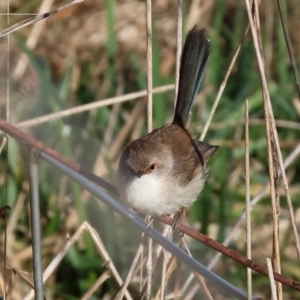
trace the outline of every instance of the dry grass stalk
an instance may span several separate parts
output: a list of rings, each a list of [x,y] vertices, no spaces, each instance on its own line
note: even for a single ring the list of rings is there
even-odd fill
[[[115,299],[115,300],[119,300],[123,299],[124,294],[130,282],[134,271],[139,261],[140,255],[141,257],[143,247],[142,244],[140,244],[136,252],[134,259],[128,272],[125,280],[118,294]],[[141,279],[140,282],[142,282]],[[142,262],[142,259],[141,260]],[[141,269],[142,271],[142,268]]]
[[[34,49],[36,47],[38,39],[42,33],[46,23],[45,22],[41,22],[35,23],[29,34],[26,42],[26,46],[30,49]],[[23,75],[27,66],[28,62],[28,58],[29,57],[24,54],[23,53],[20,57],[16,66],[13,72],[15,78],[20,79]],[[42,15],[44,11],[49,11],[54,1],[55,0],[43,0],[42,4],[40,6],[39,10],[38,15]]]
[[[143,97],[147,95],[147,90],[131,93],[124,95],[106,99],[100,100],[90,103],[83,105],[78,106],[68,109],[53,113],[40,117],[35,118],[30,120],[19,123],[15,125],[20,128],[25,128],[36,125],[41,124],[54,120],[64,117],[67,117],[76,114],[102,107],[119,103],[124,102]],[[153,89],[153,93],[160,93],[168,91],[174,89],[174,83],[169,85],[162,86]]]
[[[35,17],[22,21],[7,28],[1,32],[0,33],[0,38],[8,35],[12,33],[30,25],[41,20],[53,15],[76,4],[83,2],[85,0],[73,0],[73,1],[69,3],[51,11],[50,12],[37,15]]]
[[[244,40],[244,39],[248,32],[249,28],[249,24],[248,24],[245,30],[242,38],[237,47],[227,70],[223,81],[218,91],[218,93],[211,110],[200,137],[200,140],[203,141],[210,126],[211,122],[216,110],[224,91],[228,80],[230,75],[232,71],[237,58],[240,52],[241,46]]]
[[[290,59],[292,66],[295,79],[296,86],[297,88],[299,98],[300,96],[300,83],[298,70],[294,52],[293,48],[288,29],[287,25],[287,21],[285,16],[283,7],[282,2],[281,0],[277,0],[278,9],[283,29],[287,47]]]
[[[180,296],[180,284],[182,268],[182,264],[180,260],[178,260],[177,265],[177,267],[175,273],[175,278],[174,295],[174,300],[177,300]],[[178,247],[182,249],[183,241],[182,243],[183,238],[179,236]]]
[[[178,96],[179,82],[180,66],[182,47],[182,32],[183,12],[183,2],[182,0],[178,0],[177,19],[177,33],[176,38],[177,36],[176,55],[176,65],[175,84],[175,96],[174,107],[176,106],[177,94]]]
[[[133,127],[134,126],[137,119],[140,115],[142,111],[143,111],[146,104],[145,100],[144,99],[140,101],[139,101],[135,107],[132,111],[129,118],[128,118],[120,131],[114,140],[110,147],[108,152],[107,157],[103,158],[105,157],[98,156],[94,166],[93,172],[99,175],[99,176],[103,176],[106,174],[105,169],[106,171],[105,161],[104,159],[112,160],[115,159],[126,138]]]
[[[1,155],[2,151],[4,148],[7,142],[7,137],[3,137],[0,145],[0,153]]]
[[[7,228],[7,234],[10,238],[9,239],[9,244],[13,243],[15,239],[15,235],[13,233],[16,228],[19,218],[21,214],[24,209],[25,200],[27,196],[29,189],[29,183],[25,180],[22,185],[22,189],[18,196],[16,203],[13,210],[12,211]]]
[[[246,232],[247,238],[247,258],[251,259],[252,255],[251,254],[251,214],[250,191],[250,161],[249,156],[250,158],[249,151],[249,105],[248,100],[246,100],[245,105],[245,138],[246,142],[245,147],[245,171],[246,187],[245,191],[246,197],[246,218],[247,228]],[[247,268],[247,282],[248,300],[252,300],[252,270],[249,268]]]
[[[270,178],[271,188],[272,208],[273,218],[273,247],[274,251],[273,255],[275,272],[281,273],[280,253],[279,246],[279,208],[277,188],[277,183],[276,154],[281,155],[281,151],[279,145],[276,127],[274,123],[274,119],[270,97],[265,73],[263,56],[261,42],[259,37],[260,35],[259,27],[255,28],[254,20],[252,16],[250,3],[249,0],[245,0],[247,8],[248,17],[250,22],[253,39],[259,67],[261,78],[266,122],[266,132],[268,151],[269,174]],[[282,288],[281,284],[277,283],[277,288],[279,299],[282,300]],[[254,0],[255,10],[258,11],[257,6],[257,1]],[[256,13],[256,22],[259,22],[259,17]],[[285,176],[284,171],[282,167],[283,177]],[[275,144],[276,144],[277,148],[275,151]]]
[[[273,134],[274,141],[276,148],[282,174],[285,191],[289,210],[291,225],[292,225],[295,241],[298,258],[300,261],[300,244],[296,226],[294,216],[293,206],[291,200],[289,192],[288,184],[283,164],[282,154],[280,148],[277,130],[275,125],[273,112],[269,94],[267,86],[266,76],[264,71],[263,56],[262,52],[258,51],[258,42],[257,35],[252,22],[251,28],[259,66],[261,76],[266,115],[267,136],[269,141]],[[278,241],[275,240],[276,246],[277,266],[275,266],[275,272],[277,267],[280,272],[279,259],[279,248]],[[277,210],[275,196],[276,198],[275,191],[273,193],[273,215],[277,215],[276,208]],[[251,23],[252,20],[250,10],[250,5],[248,0],[246,0],[248,15]],[[279,299],[282,299],[282,291],[280,286],[278,286],[278,295]],[[270,156],[272,152],[271,145],[268,141],[269,147],[269,156]],[[270,176],[275,173],[270,171]],[[276,231],[274,229],[274,234],[277,235]],[[271,163],[271,158],[269,157],[270,161]]]
[[[204,297],[205,295],[206,300],[213,300],[212,296],[206,284],[204,279],[201,275],[196,272],[193,272],[190,277],[192,278],[195,277],[198,283],[198,285],[196,285],[191,289],[189,294],[186,297],[187,300],[193,298],[199,288],[203,291]],[[192,255],[189,249],[185,240],[186,239],[182,239],[182,241],[186,250],[190,257],[191,256],[192,258]],[[181,294],[185,294],[184,293],[188,286],[186,283],[183,288],[181,290]]]
[[[93,294],[105,281],[111,277],[109,272],[107,271],[106,271],[102,273],[102,274],[97,280],[91,287],[88,292],[83,296],[81,300],[86,300],[90,299]]]
[[[245,121],[241,119],[242,120],[227,120],[219,122],[214,122],[210,124],[210,130],[216,130],[221,129],[228,126],[232,127],[243,126],[245,125]],[[287,128],[296,130],[300,130],[300,124],[296,122],[285,120],[281,120],[277,119],[276,118],[275,123],[277,127]],[[266,125],[265,124],[265,120],[261,119],[250,119],[249,121],[249,125],[258,126]]]
[[[171,261],[170,261],[169,265],[165,274],[165,277],[164,282],[166,282],[167,283],[170,277],[174,271],[177,266],[178,261],[176,257],[172,257]],[[162,292],[162,288],[161,286],[157,293],[155,298],[156,300],[159,299]],[[174,295],[173,296],[174,298]]]
[[[89,233],[99,253],[104,260],[106,265],[107,269],[114,279],[115,279],[119,286],[123,286],[123,281],[120,276],[102,242],[96,230],[85,221],[77,230],[74,234],[67,242],[64,247],[56,256],[48,266],[45,270],[43,276],[43,282],[46,282],[47,280],[57,267],[60,263],[73,244],[78,241],[82,234],[86,231]],[[34,293],[31,289],[22,300],[29,300],[33,298]],[[132,298],[128,291],[126,289],[125,293],[126,299],[131,300]],[[102,276],[102,281],[104,278]],[[101,283],[100,278],[99,281]]]
[[[152,57],[152,0],[146,0],[146,14],[147,48],[147,128],[149,134],[153,129],[153,69],[152,62],[153,64]],[[147,287],[146,300],[150,300],[151,296],[152,276],[152,265],[153,245],[153,241],[149,236],[148,241],[148,257],[146,266],[147,274]],[[151,221],[151,227],[153,223],[153,219],[149,218],[147,219]]]
[[[153,128],[153,78],[152,57],[152,7],[151,0],[147,0],[146,3],[146,11],[147,29],[146,27],[147,35],[147,124],[148,132],[151,132]]]
[[[160,294],[160,299],[163,300],[165,299],[165,294],[166,280],[166,274],[167,266],[169,259],[169,253],[165,250],[163,248],[163,259],[162,272],[162,276],[160,289],[161,295]],[[158,300],[159,298],[158,299],[159,294],[157,294],[156,299]]]
[[[269,278],[272,294],[272,300],[277,300],[276,286],[274,278],[273,273],[272,263],[270,258],[266,258],[268,270],[269,272]]]
[[[246,216],[246,212],[244,212],[234,226],[225,239],[222,243],[224,246],[228,246],[231,241],[233,240],[238,229],[241,227],[245,220]],[[292,164],[300,154],[300,143],[299,143],[296,148],[292,151],[286,159],[285,158],[284,165],[285,169],[292,165]],[[258,204],[262,199],[269,189],[270,183],[267,183],[251,201],[251,206],[252,208]],[[209,269],[213,269],[215,267],[219,260],[222,254],[218,251],[210,262],[208,266]],[[281,176],[281,171],[279,168],[278,175]]]

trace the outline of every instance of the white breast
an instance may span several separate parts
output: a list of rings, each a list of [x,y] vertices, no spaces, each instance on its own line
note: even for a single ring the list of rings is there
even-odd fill
[[[138,211],[147,215],[157,216],[167,214],[172,214],[178,211],[183,207],[188,207],[194,202],[201,191],[205,181],[205,175],[201,172],[196,176],[185,186],[177,186],[175,181],[170,182],[163,180],[154,174],[145,174],[139,178],[136,177],[125,185],[119,186],[121,197],[132,207]]]
[[[157,176],[153,176],[152,174],[145,174],[139,178],[137,177],[132,181],[127,186],[124,192],[125,192],[126,201],[134,208],[138,211],[145,214],[156,215],[161,215],[161,204],[167,201],[162,184],[161,180],[159,180]]]

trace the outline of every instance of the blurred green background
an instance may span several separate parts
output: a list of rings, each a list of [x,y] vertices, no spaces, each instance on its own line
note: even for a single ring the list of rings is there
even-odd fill
[[[146,3],[142,1],[111,1],[87,0],[39,23],[43,30],[40,35],[32,31],[33,25],[10,35],[8,52],[6,37],[0,40],[1,57],[0,102],[1,117],[6,118],[6,84],[10,82],[10,121],[15,124],[43,115],[99,100],[146,89]],[[245,99],[249,99],[250,131],[251,198],[269,181],[263,104],[260,80],[251,34],[247,34],[205,140],[222,147],[209,163],[210,173],[206,186],[196,203],[187,211],[189,225],[222,242],[245,209],[244,135],[244,113]],[[85,219],[96,228],[120,274],[125,278],[140,240],[140,234],[137,230],[56,170],[42,161],[39,165],[39,174],[44,268],[48,265]],[[120,104],[109,106],[21,129],[114,184],[119,155],[123,147],[130,141],[147,133],[145,97]],[[235,50],[247,24],[247,15],[244,2],[215,0],[217,1],[184,1],[184,40],[188,30],[194,26],[205,27],[212,46],[201,89],[194,104],[191,125],[192,132],[199,138]],[[275,1],[267,0],[260,5],[261,29],[269,89],[284,159],[300,142],[300,103]],[[8,223],[7,265],[32,273],[31,240],[29,219],[28,156],[25,148],[9,138],[8,146],[2,151],[0,161],[1,195],[0,206],[11,205]],[[85,233],[71,249],[45,285],[48,299],[80,299],[106,269],[89,235]],[[153,81],[155,87],[174,83],[176,52],[176,30],[177,2],[168,0],[153,1]],[[272,210],[269,192],[252,211],[253,260],[265,264],[265,258],[272,255]],[[300,274],[283,190],[280,184],[281,206],[280,222],[282,273],[299,281]],[[173,119],[174,91],[154,95],[154,127],[160,127]],[[283,1],[298,67],[299,65],[300,41],[298,30],[300,23],[300,7],[297,0]],[[223,258],[214,270],[223,277],[240,288],[246,290],[246,269],[230,259]],[[299,158],[286,170],[298,226],[300,221],[300,185]],[[43,2],[11,0],[10,13],[37,13]],[[206,265],[216,252],[201,244],[188,240],[193,256]],[[114,279],[109,279],[96,291],[91,299],[112,299],[119,289]],[[253,292],[270,299],[269,280],[261,275],[254,274]],[[229,246],[245,255],[245,226],[242,226]],[[29,287],[17,277],[10,299],[21,299]],[[297,299],[296,292],[284,287],[284,299]],[[26,16],[12,15],[9,20],[10,25],[24,20]],[[7,27],[7,18],[2,15],[0,19],[1,31]],[[129,286],[131,293],[137,296],[138,286],[136,282]],[[215,299],[228,299],[218,291],[213,291]],[[52,9],[66,3],[62,1],[54,1]],[[184,266],[182,280],[191,272]],[[6,12],[6,5],[0,3],[1,13]],[[199,292],[193,299],[202,299]],[[154,283],[154,292],[160,281]],[[11,65],[7,73],[7,60]]]

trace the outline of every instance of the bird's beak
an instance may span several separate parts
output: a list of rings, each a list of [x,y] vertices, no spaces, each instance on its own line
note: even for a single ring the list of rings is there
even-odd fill
[[[139,170],[136,172],[137,177],[139,178],[145,173],[143,171]]]

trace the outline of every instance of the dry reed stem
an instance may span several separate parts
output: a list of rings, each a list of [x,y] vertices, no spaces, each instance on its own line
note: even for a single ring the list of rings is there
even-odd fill
[[[6,73],[6,121],[9,122],[10,120],[10,81],[9,77],[10,71],[10,61],[9,57],[10,49],[10,36],[7,36],[7,50]],[[4,287],[3,296],[4,300],[6,300],[7,296],[6,281],[6,276],[7,254],[7,216],[5,211],[3,218],[4,220],[4,239],[3,248],[4,246],[3,253],[4,258],[3,261],[3,275]],[[8,159],[8,155],[6,155],[5,162],[5,178],[6,186],[5,199],[5,203],[8,203],[8,166],[9,162]],[[10,22],[10,18],[9,14],[10,10],[10,1],[8,0],[7,3],[7,26],[9,26]],[[8,152],[9,141],[7,138],[7,142],[5,144]]]
[[[187,300],[191,300],[194,296],[195,294],[198,290],[198,286],[194,285],[194,287],[190,288],[189,287],[189,286],[194,278],[195,277],[194,273],[191,273],[188,277],[183,285],[183,286],[181,290],[182,294],[185,294],[186,290],[189,288],[190,293],[194,288],[195,290],[192,295],[192,297],[188,296],[191,294],[185,295],[185,299]]]
[[[134,258],[128,273],[127,274],[126,278],[122,287],[115,299],[116,300],[121,300],[123,296],[124,292],[124,291],[128,286],[135,270],[140,258],[140,260],[141,264],[140,269],[140,291],[143,291],[143,287],[142,283],[143,281],[142,277],[143,269],[143,245],[141,242],[137,250]],[[151,218],[148,224],[149,227],[153,225],[153,219]],[[141,240],[143,240],[144,236],[144,232],[141,237]],[[153,273],[155,270],[156,264],[155,266],[152,270]],[[145,283],[146,285],[147,283],[147,279]],[[146,221],[148,218],[149,217],[146,217]]]
[[[141,253],[140,266],[139,264],[140,270],[140,274],[139,272],[140,279],[139,284],[140,282],[139,290],[141,294],[141,292],[143,287],[142,285],[143,279],[144,263],[143,264],[144,260],[144,247],[145,246],[141,245]],[[145,290],[146,292],[147,285],[147,281],[145,281]]]
[[[177,260],[177,267],[175,273],[175,278],[174,295],[174,300],[177,300],[180,296],[180,282],[181,278],[182,266],[181,260]],[[183,241],[182,243],[183,238],[179,236],[178,247],[182,249],[182,247]]]
[[[3,209],[2,207],[1,218],[1,226],[2,224],[4,228],[3,233],[3,264],[2,268],[3,272],[3,284],[4,288],[3,293],[4,300],[6,299],[7,293],[7,287],[6,289],[7,283],[7,277],[6,273],[7,263],[7,218],[8,212],[10,209],[10,208],[7,204]],[[6,201],[8,192],[6,189]],[[6,180],[5,180],[7,183],[7,170],[6,173]]]
[[[15,272],[16,271],[12,270],[12,273],[9,283],[8,282],[7,296],[5,300],[8,300],[13,299],[13,285],[15,278]],[[19,297],[17,298],[20,298],[20,294]]]
[[[165,276],[165,282],[169,282],[168,281],[173,272],[177,266],[177,258],[173,256],[167,269]],[[159,299],[161,292],[161,287],[160,287],[156,295],[156,298],[154,299]],[[166,297],[167,299],[167,296]]]
[[[147,29],[146,27],[147,35],[147,125],[148,133],[153,130],[153,77],[152,54],[152,0],[146,0],[146,23]],[[147,287],[146,300],[150,300],[151,296],[152,276],[151,278],[152,270],[152,265],[153,245],[153,241],[149,236],[148,241],[148,257],[146,265],[147,275]],[[152,224],[148,226],[152,226],[154,220],[149,217],[148,219]]]
[[[292,202],[290,197],[288,184],[285,172],[283,165],[283,161],[281,151],[277,150],[278,151],[279,161],[281,169],[285,192],[286,192],[286,196],[289,212],[291,223],[293,230],[295,241],[298,258],[299,262],[300,260],[300,244],[296,223],[295,224],[294,212]],[[282,19],[285,35],[290,55],[291,55],[291,60],[293,65],[296,82],[299,95],[300,96],[299,78],[298,74],[297,69],[295,66],[295,60],[294,60],[292,47],[289,40],[289,35],[285,27],[285,24],[284,19]],[[278,136],[277,135],[276,127],[273,122],[273,129],[275,132],[275,137],[276,147],[279,148]],[[278,2],[279,6],[281,3],[279,0]],[[281,18],[283,18],[283,13],[282,15],[281,13]]]
[[[148,238],[148,253],[146,266],[147,276],[147,289],[146,298],[149,300],[150,300],[151,296],[152,280],[152,276],[153,264],[152,260],[153,250],[153,241],[149,236]],[[153,225],[153,218],[149,216],[148,221],[149,219],[149,225],[147,226],[152,227]]]
[[[269,170],[271,179],[272,201],[273,212],[274,222],[274,237],[276,262],[275,267],[275,271],[280,271],[279,251],[278,232],[278,228],[276,228],[277,218],[277,212],[275,186],[275,182],[272,183],[273,179],[272,178],[275,171],[273,167],[272,150],[272,143],[275,143],[278,157],[282,173],[282,175],[289,211],[291,223],[293,230],[298,258],[300,261],[300,244],[296,226],[294,216],[293,208],[289,192],[287,179],[283,165],[282,153],[281,153],[277,131],[276,126],[274,121],[274,117],[270,98],[268,89],[267,84],[266,76],[264,71],[263,54],[259,51],[259,47],[258,43],[257,33],[254,27],[254,23],[252,18],[250,5],[249,0],[245,0],[247,8],[248,15],[251,25],[251,29],[256,53],[260,72],[263,91],[265,111],[266,121],[267,134],[268,148]],[[280,300],[282,299],[282,289],[281,285],[277,285],[278,289],[278,295]],[[272,142],[271,138],[275,139]],[[256,6],[256,0],[255,3]]]
[[[22,279],[23,280],[33,289],[34,287],[34,280],[32,275],[27,272],[21,270],[15,269],[17,268],[12,268],[13,272],[19,275]]]
[[[0,291],[1,295],[5,295],[6,285],[4,280],[4,276],[3,276],[5,271],[3,268],[3,274],[2,276],[2,271],[1,269],[0,276]]]
[[[81,236],[86,230],[90,235],[96,247],[98,252],[105,262],[107,268],[120,287],[123,285],[123,281],[109,256],[108,252],[106,250],[104,245],[95,229],[86,221],[81,224],[81,225],[70,239],[66,243],[62,250],[56,255],[48,266],[45,270],[43,276],[43,282],[46,282],[47,280],[57,267],[66,254],[70,248]],[[31,289],[22,300],[31,300],[35,292]],[[128,291],[125,291],[125,295],[128,300],[133,300]]]
[[[249,105],[248,100],[246,100],[245,105],[245,141],[246,139],[245,148],[245,178],[246,182],[245,186],[246,202],[246,221],[247,227],[246,231],[247,247],[247,258],[251,259],[252,255],[251,254],[251,214],[250,191],[250,161],[249,156],[250,158],[249,151]],[[247,268],[247,284],[248,300],[252,300],[252,270],[249,268]]]
[[[165,295],[166,277],[166,272],[168,260],[168,253],[164,248],[163,251],[163,261],[162,272],[162,276],[160,290],[161,292],[160,299],[163,300],[165,299]],[[158,300],[158,293],[155,299],[156,300]]]
[[[200,137],[200,140],[203,141],[210,126],[211,122],[216,110],[221,98],[226,86],[228,80],[240,51],[242,43],[243,43],[245,37],[248,32],[249,28],[249,24],[248,24],[244,32],[243,36],[236,49],[230,63],[225,75],[224,79],[218,91],[218,93],[211,110]]]
[[[270,98],[268,100],[269,109],[272,117],[272,124],[271,122],[273,132],[274,134],[276,147],[277,149],[278,158],[282,175],[283,182],[288,208],[291,224],[293,231],[298,259],[300,262],[300,243],[296,224],[294,215],[294,211],[289,191],[288,181],[286,175],[283,160],[282,154],[280,148],[279,140],[275,123],[274,124],[274,119]],[[282,300],[282,292],[278,294],[280,300],[281,298]],[[299,89],[299,79],[296,80],[298,89]],[[286,38],[290,38],[287,32],[286,33]],[[295,76],[298,78],[298,74],[296,70]],[[292,47],[289,48],[289,44],[288,46],[289,49],[292,49]],[[264,76],[265,78],[265,73]]]
[[[45,115],[46,116],[39,117],[22,122],[14,125],[19,128],[24,128],[44,123],[61,118],[66,117],[77,114],[94,109],[102,107],[132,100],[138,98],[143,97],[147,95],[147,90],[142,90],[142,91],[131,93],[125,95],[109,98],[102,100],[98,100],[94,102],[83,105],[78,106],[68,109],[53,113]],[[160,93],[169,91],[174,89],[174,84],[167,85],[161,86],[153,89],[153,93]]]
[[[280,149],[277,132],[275,124],[274,119],[271,102],[268,89],[267,84],[266,76],[264,70],[264,65],[262,57],[263,55],[259,49],[259,42],[257,37],[257,33],[254,27],[254,22],[252,18],[251,9],[249,1],[245,0],[246,2],[248,16],[251,26],[251,30],[254,42],[255,51],[257,56],[263,91],[264,102],[267,132],[268,152],[269,168],[271,184],[272,198],[273,217],[274,219],[273,223],[274,229],[274,241],[276,261],[275,270],[280,270],[279,249],[278,233],[277,222],[277,207],[276,200],[275,183],[273,177],[275,173],[272,156],[274,150],[272,149],[275,142],[279,159],[286,195],[287,200],[289,208],[290,217],[293,229],[294,236],[296,244],[297,254],[298,252],[298,259],[300,254],[300,249],[298,236],[294,220],[293,208],[291,204],[285,172],[283,165],[282,156]],[[279,299],[282,299],[282,288],[280,284],[278,284]]]
[[[297,65],[297,62],[296,62],[292,44],[288,30],[287,25],[286,16],[285,18],[283,6],[281,0],[277,0],[278,9],[281,21],[284,34],[288,51],[293,70],[294,75],[296,84],[297,92],[298,90],[298,95],[300,98],[300,83]]]
[[[8,35],[14,32],[30,25],[41,20],[53,15],[74,5],[80,3],[84,1],[85,0],[73,0],[73,1],[49,12],[38,15],[35,15],[37,16],[25,20],[11,26],[0,32],[0,38]]]
[[[119,285],[120,286],[122,286],[124,282],[123,281],[113,263],[104,245],[97,232],[89,223],[85,221],[84,223],[83,223],[85,227],[90,234],[94,242],[99,253],[104,260],[107,268],[113,276],[116,281]],[[126,299],[132,299],[131,295],[129,293],[127,289],[125,292]]]
[[[293,99],[292,102],[295,109],[298,115],[300,115],[300,103],[299,99]]]
[[[126,131],[124,131],[121,136],[121,131],[118,135],[114,140],[112,138],[113,134],[113,130],[117,122],[120,111],[120,104],[118,103],[113,105],[113,106],[107,127],[104,134],[103,142],[103,146],[99,150],[98,154],[97,154],[94,166],[94,172],[100,169],[100,174],[107,174],[107,165],[104,160],[111,155],[111,149],[108,150],[109,145],[112,140],[117,146],[115,150],[117,153],[121,144],[125,138],[124,132],[127,136]],[[118,85],[116,96],[122,95],[124,90],[124,85]],[[127,127],[125,124],[122,128],[126,127],[129,132],[131,130],[131,126]],[[134,114],[133,118],[134,120],[135,116]],[[88,127],[86,131],[88,133]],[[91,121],[91,126],[93,126],[92,123]]]
[[[212,122],[210,125],[209,129],[212,130],[216,130],[221,129],[225,127],[234,127],[246,125],[244,120],[225,120],[227,121],[216,122]],[[275,122],[276,126],[279,127],[297,130],[300,130],[300,124],[297,122],[295,122],[287,120],[280,120],[278,118]],[[260,126],[265,125],[265,120],[261,119],[250,119],[249,121],[249,125],[256,126]]]
[[[10,37],[8,34],[7,39],[7,47],[6,52],[7,52],[6,71],[6,121],[9,122],[10,120],[10,78]],[[7,26],[9,26],[10,22],[9,16],[10,8],[10,1],[8,0],[7,3]],[[6,292],[4,295],[4,298],[6,298]]]
[[[222,244],[227,247],[234,237],[239,227],[243,224],[246,217],[246,212],[244,212],[234,226],[225,239]],[[300,153],[300,144],[298,144],[295,148],[288,156],[284,161],[284,168],[287,169],[295,160],[299,155]],[[259,202],[263,197],[269,189],[270,183],[269,181],[259,192],[251,201],[251,206],[252,208],[259,203]],[[210,262],[208,266],[209,269],[213,269],[219,260],[222,254],[219,251],[213,258]],[[281,169],[279,169],[278,171],[278,175],[280,178],[281,174]]]
[[[115,299],[115,300],[119,300],[123,299],[124,294],[129,284],[131,279],[140,257],[141,256],[143,247],[142,244],[140,244],[136,252],[135,256],[128,273],[124,282],[122,286]]]
[[[105,158],[111,160],[115,159],[120,149],[129,133],[132,129],[135,124],[137,119],[140,115],[142,111],[143,111],[146,104],[145,100],[141,100],[143,101],[139,101],[132,111],[129,118],[128,118],[120,131],[109,148],[109,152]],[[93,172],[101,176],[105,175],[104,168],[106,170],[104,157],[98,156],[97,155],[97,159],[94,165]]]
[[[212,139],[210,143],[215,144],[223,148],[224,147],[232,148],[236,147],[237,148],[244,148],[245,142],[245,140],[236,140],[218,139]],[[289,149],[293,148],[293,149],[298,145],[299,141],[300,140],[284,140],[286,141],[281,141],[280,144],[281,149]],[[250,140],[250,147],[252,144],[256,144],[257,140]]]
[[[81,300],[86,300],[90,299],[93,294],[105,281],[111,277],[108,271],[106,271],[102,273],[102,274],[97,280],[91,287],[88,292],[83,296]]]
[[[177,19],[177,31],[176,38],[177,36],[176,45],[176,65],[175,84],[175,96],[174,107],[176,106],[177,96],[178,95],[179,83],[180,66],[182,47],[182,32],[183,12],[183,0],[178,0]]]
[[[171,255],[168,251],[165,255],[166,250],[160,245],[159,244],[156,248],[155,255],[156,259],[153,265],[152,273],[152,277],[153,275],[159,265],[158,264],[159,261],[162,253],[166,256],[162,259],[166,259],[168,261],[164,262],[167,265],[170,259]],[[142,284],[142,286],[140,290],[140,295],[141,299],[143,297],[146,290],[147,280]],[[162,234],[165,238],[166,237],[171,229],[171,227],[167,225],[165,225]],[[165,278],[165,274],[164,273],[166,272],[163,267],[162,273],[162,277],[164,276]],[[162,279],[162,284],[163,284],[163,280]],[[163,285],[164,287],[165,285],[165,284]]]
[[[3,136],[0,146],[0,153],[1,155],[3,148],[4,150],[4,147],[6,144],[8,140],[6,136],[4,138]]]
[[[25,199],[26,199],[29,189],[29,185],[28,181],[24,181],[22,185],[22,189],[17,198],[16,203],[10,217],[7,228],[7,234],[10,238],[9,240],[9,244],[13,243],[15,239],[15,235],[13,235],[13,232],[16,228],[19,218],[20,214],[23,212],[24,208]]]
[[[207,300],[213,300],[212,296],[207,286],[203,277],[204,276],[202,276],[196,272],[194,272],[191,274],[192,278],[195,277],[198,282],[199,285],[195,285],[193,289],[192,287],[193,293],[189,293],[189,295],[185,297],[186,300],[188,299],[192,299],[200,286],[201,290],[203,291],[204,295]],[[182,238],[182,241],[188,254],[192,257],[192,255],[188,247],[184,238]],[[184,294],[184,292],[187,287],[186,283],[184,286],[185,287],[181,289],[181,294]]]
[[[273,58],[273,38],[274,18],[274,13],[273,0],[267,0],[265,3],[265,13],[268,17],[265,19],[265,23],[266,31],[264,36],[265,40],[264,46],[265,50],[265,64],[266,74],[269,75],[271,71],[272,64]]]
[[[227,247],[229,244],[233,239],[237,230],[244,222],[246,215],[246,213],[244,212],[234,226],[225,239],[222,244]],[[284,168],[286,169],[293,163],[300,153],[300,142],[295,148],[288,156],[284,161]],[[259,203],[259,202],[263,197],[269,189],[270,183],[270,182],[264,186],[260,191],[251,201],[251,206],[252,208]],[[222,254],[218,252],[210,262],[208,266],[209,269],[213,269],[219,260]],[[281,174],[281,169],[279,169],[278,171],[278,175],[280,178]]]
[[[201,5],[201,0],[193,0],[191,3],[189,12],[187,13],[186,22],[186,28],[191,28],[201,20],[201,11],[200,7]]]
[[[34,49],[40,36],[42,33],[46,23],[45,21],[41,22],[35,23],[28,36],[26,43],[26,47],[31,50]],[[13,72],[14,76],[16,79],[20,79],[23,75],[28,63],[28,57],[24,52],[19,59]],[[40,6],[38,13],[38,15],[40,15],[45,11],[49,11],[54,1],[55,0],[43,0],[42,4]]]
[[[152,131],[153,127],[153,78],[152,57],[152,7],[151,0],[147,0],[146,3],[146,19],[147,29],[146,27],[147,35],[147,123],[148,133]]]
[[[281,266],[279,240],[279,218],[280,210],[278,190],[278,183],[277,164],[276,160],[277,152],[275,146],[275,133],[272,127],[272,116],[270,111],[272,110],[270,97],[264,68],[265,68],[261,38],[260,26],[258,9],[256,0],[254,0],[255,18],[252,19],[252,14],[248,12],[251,4],[247,5],[248,17],[250,20],[252,36],[254,41],[254,45],[261,75],[262,87],[262,93],[264,102],[264,106],[266,126],[266,133],[268,157],[269,172],[271,193],[272,212],[273,222],[273,258],[274,268],[276,272],[281,273]],[[280,283],[276,283],[280,300],[282,300],[282,287]]]
[[[168,262],[169,262],[171,257],[171,253],[167,251],[160,245],[159,244],[156,248],[156,258],[157,258],[155,263],[153,272],[154,272],[158,264],[159,259],[161,255],[162,252],[163,256],[162,275],[160,293],[160,298],[161,300],[165,299],[165,288],[167,283],[166,280],[166,273]],[[171,229],[171,227],[167,225],[165,225],[162,234],[165,238],[166,237],[168,236]],[[158,292],[157,295],[155,299],[158,300],[159,294]]]
[[[268,271],[269,275],[270,286],[271,288],[272,296],[272,300],[277,300],[276,286],[274,278],[273,273],[272,263],[270,258],[266,258]]]

